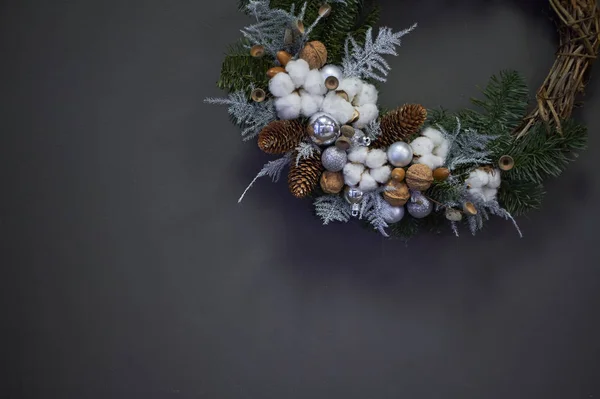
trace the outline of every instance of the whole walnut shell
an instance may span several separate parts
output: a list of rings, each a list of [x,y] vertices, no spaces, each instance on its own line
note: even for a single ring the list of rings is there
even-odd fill
[[[321,187],[325,193],[330,194],[335,194],[340,193],[344,185],[344,180],[342,172],[332,172],[326,170],[322,175],[320,181]]]
[[[386,189],[383,194],[384,198],[390,205],[398,207],[403,206],[407,203],[410,198],[410,194],[408,186],[402,182],[398,182],[391,180],[387,185]]]
[[[427,165],[421,164],[414,164],[407,170],[405,179],[410,189],[418,191],[426,191],[431,185],[433,181],[433,173],[431,169]]]
[[[308,63],[311,69],[317,69],[321,68],[326,64],[328,55],[327,50],[325,46],[322,42],[318,41],[309,41],[300,52],[299,57],[304,60]]]

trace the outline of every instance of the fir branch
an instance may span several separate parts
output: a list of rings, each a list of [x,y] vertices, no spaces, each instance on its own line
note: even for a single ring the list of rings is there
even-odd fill
[[[459,118],[456,118],[456,126],[454,131],[451,135],[441,124],[437,126],[448,140],[450,144],[450,149],[446,161],[448,168],[452,171],[461,166],[470,165],[480,165],[490,163],[490,159],[491,153],[489,149],[490,143],[498,137],[487,134],[482,134],[471,128],[463,129]]]
[[[420,230],[422,224],[423,219],[417,219],[413,217],[408,214],[407,213],[400,222],[392,224],[390,227],[390,235],[393,237],[399,238],[403,240],[407,240],[417,235]]]
[[[514,216],[520,216],[532,210],[538,210],[541,206],[545,192],[543,186],[539,183],[528,181],[524,181],[512,180],[508,178],[504,178],[500,189],[498,192],[498,199],[507,210]]]
[[[245,141],[250,139],[256,136],[264,126],[277,119],[276,113],[273,100],[264,101],[259,103],[251,101],[248,97],[245,91],[238,91],[229,94],[227,98],[209,98],[205,99],[205,103],[219,105],[227,105],[229,114],[233,122],[242,129],[241,135]]]
[[[297,155],[295,161],[297,167],[301,160],[309,158],[313,156],[315,152],[320,153],[321,151],[319,147],[312,143],[302,141],[296,148],[295,151]]]
[[[345,45],[345,56],[342,63],[344,76],[378,80],[384,83],[391,67],[388,62],[384,59],[383,55],[397,55],[396,47],[401,45],[401,37],[409,33],[416,28],[416,24],[411,27],[402,31],[394,33],[391,29],[386,27],[380,28],[377,38],[373,41],[373,31],[371,27],[366,31],[364,47],[360,46],[356,39],[351,36],[347,38]]]
[[[339,195],[324,195],[317,198],[314,203],[316,215],[322,219],[324,226],[334,221],[347,222],[351,219],[351,206]]]
[[[260,172],[257,175],[250,183],[244,191],[238,201],[240,204],[246,194],[253,185],[260,177],[267,176],[271,177],[273,182],[277,182],[280,178],[282,171],[290,162],[292,157],[291,153],[287,153],[282,157],[276,160],[270,161],[264,165]]]
[[[264,88],[268,86],[268,79],[265,73],[266,70],[271,67],[272,63],[268,58],[256,58],[251,56],[247,48],[248,44],[246,40],[242,40],[230,47],[222,64],[220,76],[217,86],[221,89],[229,92],[236,91],[247,91],[249,95],[248,88],[252,86]]]

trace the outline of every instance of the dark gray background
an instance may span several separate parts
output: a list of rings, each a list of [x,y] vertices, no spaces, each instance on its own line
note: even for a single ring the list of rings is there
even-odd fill
[[[422,235],[408,244],[389,242],[354,225],[321,226],[310,214],[310,203],[292,199],[284,182],[274,185],[261,180],[239,206],[236,199],[267,159],[252,142],[242,144],[224,109],[203,104],[204,97],[223,94],[214,86],[226,44],[233,42],[248,19],[237,13],[235,1],[46,1],[11,0],[0,5],[0,107],[2,195],[2,340],[0,356],[8,370],[1,376],[0,398],[280,398],[426,398],[600,398],[600,335],[597,328],[599,298],[598,211],[600,176],[598,172],[600,75],[588,86],[585,109],[576,116],[590,128],[590,150],[560,179],[549,183],[544,209],[518,221],[526,238],[519,239],[509,223],[497,219],[479,236]],[[464,107],[490,75],[508,67],[522,70],[534,90],[553,62],[556,36],[545,1],[387,1],[382,23],[400,29],[419,21],[419,29],[405,39],[380,103],[389,107],[408,101],[451,108]]]

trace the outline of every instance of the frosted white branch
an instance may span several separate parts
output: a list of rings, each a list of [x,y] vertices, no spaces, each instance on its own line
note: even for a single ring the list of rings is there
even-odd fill
[[[257,175],[251,182],[244,191],[238,201],[239,204],[243,199],[246,194],[252,186],[260,177],[267,176],[271,177],[273,182],[277,182],[281,175],[283,169],[290,163],[291,159],[291,153],[288,153],[282,157],[276,160],[271,161],[264,165],[260,172]]]
[[[350,220],[352,211],[351,210],[351,206],[339,195],[325,195],[317,198],[314,203],[316,215],[322,219],[324,226],[334,221],[347,222]]]
[[[305,142],[301,142],[296,148],[297,155],[295,161],[297,167],[300,161],[311,157],[316,153],[314,152],[320,153],[320,148],[312,143]]]

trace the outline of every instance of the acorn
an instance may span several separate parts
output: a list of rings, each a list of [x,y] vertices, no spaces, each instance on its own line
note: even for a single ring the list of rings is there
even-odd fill
[[[407,203],[410,198],[410,192],[408,186],[404,183],[401,182],[399,183],[393,180],[387,183],[386,189],[383,193],[384,198],[390,205],[398,207],[403,206]]]
[[[474,204],[470,202],[466,202],[463,206],[463,210],[465,213],[466,214],[472,216],[476,215],[478,212]]]
[[[327,60],[327,50],[325,46],[322,42],[318,41],[309,41],[300,52],[299,56],[306,61],[309,65],[311,69],[320,69],[326,64]]]
[[[344,137],[351,138],[355,135],[355,130],[352,126],[348,125],[343,125],[341,128],[341,133]]]
[[[331,12],[332,8],[330,4],[324,4],[319,8],[318,15],[323,18],[324,18],[329,16]]]
[[[288,64],[289,61],[293,58],[292,55],[285,51],[278,51],[276,55],[276,57],[280,64],[284,67]]]
[[[509,155],[504,155],[500,157],[498,164],[500,169],[504,171],[508,171],[512,169],[514,166],[515,162],[513,158]]]
[[[259,88],[257,88],[252,91],[251,96],[252,100],[256,102],[260,102],[264,101],[266,97],[266,93],[263,89]]]
[[[436,168],[433,172],[433,178],[437,181],[444,181],[450,176],[450,172],[449,169],[442,167],[438,168]]]
[[[394,168],[392,171],[391,176],[392,180],[393,180],[396,182],[402,182],[405,178],[405,170],[402,168]]]
[[[335,194],[340,193],[344,185],[344,180],[342,172],[333,172],[325,170],[321,176],[320,181],[320,185],[324,192],[328,194]]]
[[[336,147],[340,149],[345,151],[349,149],[351,146],[351,141],[348,137],[342,136],[338,138],[335,143]]]
[[[265,54],[265,50],[264,46],[260,45],[255,45],[251,47],[250,52],[251,56],[257,58],[263,57]]]
[[[328,76],[325,81],[325,85],[328,90],[336,90],[339,86],[339,79],[334,76]]]
[[[270,68],[267,72],[267,76],[270,78],[272,78],[279,73],[286,73],[285,69],[282,67],[272,67],[274,68]]]
[[[412,164],[406,173],[406,182],[412,190],[421,191],[426,191],[431,185],[433,181],[433,174],[431,170],[427,165],[421,164]]]

